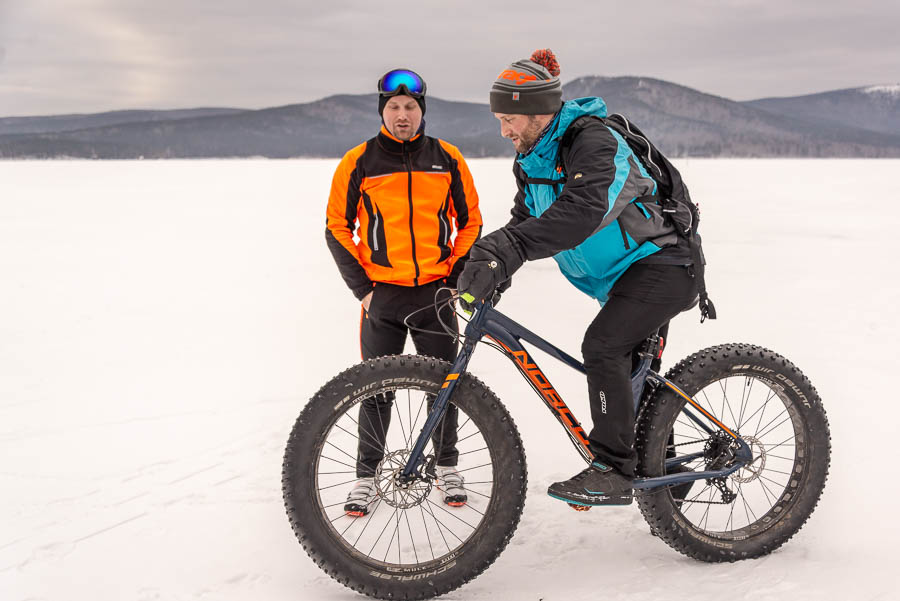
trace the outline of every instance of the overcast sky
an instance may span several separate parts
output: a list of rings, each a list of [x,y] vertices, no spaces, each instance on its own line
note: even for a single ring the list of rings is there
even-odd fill
[[[584,75],[639,75],[659,78],[736,100],[795,95],[871,84],[900,83],[900,0],[637,0],[578,2],[406,0],[402,2],[271,0],[0,0],[0,116],[102,111],[111,109],[216,106],[259,108],[314,100],[331,94],[372,92],[379,76],[390,67],[407,66],[419,71],[428,83],[429,94],[447,99],[486,102],[490,83],[507,64],[541,47],[552,47],[561,63],[563,83]]]

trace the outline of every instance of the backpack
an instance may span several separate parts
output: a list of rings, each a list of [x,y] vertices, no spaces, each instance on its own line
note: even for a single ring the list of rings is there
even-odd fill
[[[561,159],[564,150],[570,147],[576,133],[581,130],[588,119],[596,119],[622,136],[645,169],[657,183],[657,194],[640,198],[642,202],[656,202],[662,207],[662,212],[679,236],[688,243],[692,262],[692,274],[696,279],[698,286],[701,323],[707,319],[716,319],[716,310],[706,291],[705,282],[705,260],[698,231],[699,221],[699,209],[693,202],[679,172],[637,127],[620,114],[612,114],[605,118],[589,115],[585,115],[574,120],[565,133],[560,143],[560,162],[558,166],[561,173],[565,174]]]

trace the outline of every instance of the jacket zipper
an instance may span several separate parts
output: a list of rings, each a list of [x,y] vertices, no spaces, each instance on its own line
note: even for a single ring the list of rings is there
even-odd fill
[[[377,208],[375,210],[373,232],[373,251],[379,251],[378,242],[378,230],[379,220]]]
[[[448,222],[443,211],[441,211],[438,215],[441,221],[444,226],[444,234],[443,245],[448,246],[449,231],[450,227]]]
[[[621,222],[618,223],[619,226],[623,241],[625,250],[629,250],[630,249],[630,245],[627,238],[627,233],[625,229],[621,224]]]
[[[412,245],[412,255],[415,271],[414,285],[418,287],[418,281],[420,272],[416,256],[416,248],[415,237],[413,227],[413,209],[412,186],[412,170],[410,157],[405,142],[403,145],[403,155],[408,174],[408,191],[409,213],[409,227]]]
[[[619,115],[625,123],[627,131],[631,134],[640,139],[647,145],[648,149],[647,158],[650,164],[655,168],[658,173],[660,178],[662,176],[661,169],[653,162],[652,157],[652,148],[649,142],[646,138],[637,134],[630,129],[630,123],[623,115]]]

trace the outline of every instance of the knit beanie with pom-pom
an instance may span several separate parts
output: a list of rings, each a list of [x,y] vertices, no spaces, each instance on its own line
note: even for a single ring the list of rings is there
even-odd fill
[[[562,103],[562,90],[559,78],[560,68],[555,56],[550,49],[542,49],[534,52],[530,58],[517,61],[508,66],[495,80],[490,91],[490,110],[495,113],[535,115],[540,114],[552,114],[558,111]]]

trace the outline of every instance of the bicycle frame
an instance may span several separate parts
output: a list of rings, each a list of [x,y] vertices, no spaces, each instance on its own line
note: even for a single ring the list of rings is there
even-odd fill
[[[588,464],[593,460],[586,433],[576,418],[531,356],[521,344],[526,341],[586,376],[586,368],[579,361],[498,311],[488,303],[479,303],[465,329],[462,347],[433,404],[431,412],[422,428],[400,477],[401,481],[408,482],[415,477],[421,477],[420,469],[425,461],[424,450],[434,431],[444,414],[460,377],[465,371],[478,343],[486,336],[501,346],[566,431],[575,448]],[[648,368],[653,358],[645,356],[632,376],[636,409],[646,380],[669,388],[688,402],[681,411],[702,430],[711,436],[717,431],[690,409],[696,410],[717,428],[733,438],[738,444],[735,463],[727,468],[713,471],[687,472],[656,477],[636,478],[633,482],[634,489],[648,489],[679,484],[702,479],[710,479],[728,476],[752,461],[752,454],[748,445],[671,381]],[[700,452],[666,459],[666,469],[689,462],[704,454]]]

